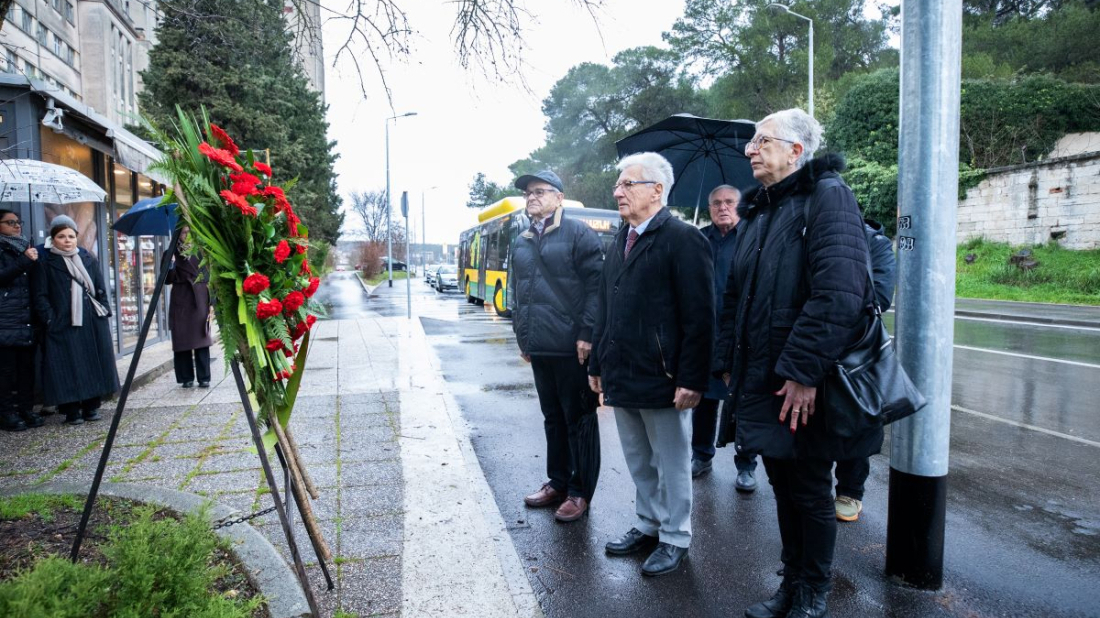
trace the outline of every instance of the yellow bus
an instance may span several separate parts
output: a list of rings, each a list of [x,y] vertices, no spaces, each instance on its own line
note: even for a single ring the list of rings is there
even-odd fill
[[[519,235],[531,226],[525,211],[525,200],[521,197],[508,197],[485,208],[478,215],[479,224],[460,234],[458,265],[460,285],[469,303],[482,305],[489,300],[498,314],[504,317],[510,316],[513,305],[509,296],[508,278],[510,274],[512,245]],[[605,251],[622,224],[618,211],[587,209],[579,201],[563,200],[564,216],[585,221],[601,238]]]

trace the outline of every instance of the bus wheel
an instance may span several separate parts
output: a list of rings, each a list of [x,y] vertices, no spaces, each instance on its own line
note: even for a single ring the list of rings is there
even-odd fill
[[[475,304],[475,299],[470,292],[470,283],[469,279],[466,279],[465,284],[465,290],[466,300],[468,304]]]
[[[499,281],[496,285],[493,297],[493,305],[497,315],[507,318],[510,317],[511,313],[506,307],[504,303],[504,294]]]

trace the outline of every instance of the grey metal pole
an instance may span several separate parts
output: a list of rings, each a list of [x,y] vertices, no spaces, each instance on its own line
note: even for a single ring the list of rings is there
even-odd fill
[[[426,275],[426,264],[425,260],[426,242],[426,228],[425,205],[425,193],[422,189],[422,230],[421,265],[422,277]]]
[[[385,152],[386,174],[386,204],[387,226],[386,230],[387,236],[387,258],[388,280],[388,287],[392,288],[393,282],[392,259],[392,225],[391,202],[389,153],[389,121],[396,117],[386,118],[385,127]]]
[[[808,109],[810,117],[814,117],[814,28],[812,19],[806,18],[809,23],[809,30],[808,69],[809,81],[808,88]]]
[[[956,247],[956,215],[958,179],[962,0],[902,0],[899,150],[898,289],[896,307],[896,334],[899,358],[928,402],[926,408],[892,426],[886,562],[886,574],[918,588],[935,589],[942,587],[947,478],[950,434]]]
[[[407,319],[411,319],[411,287],[412,289],[410,274],[409,270],[411,265],[410,255],[410,237],[411,233],[409,224],[410,218],[406,208],[405,219],[406,255],[405,264],[407,296]]]

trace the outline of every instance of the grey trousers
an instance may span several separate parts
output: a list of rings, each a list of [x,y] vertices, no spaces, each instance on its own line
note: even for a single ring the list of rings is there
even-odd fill
[[[614,411],[620,439],[627,465],[636,487],[636,504],[637,522],[634,527],[644,534],[660,537],[660,541],[682,548],[689,547],[691,538],[692,487],[691,462],[692,410],[679,411],[674,408],[652,409],[620,408],[616,407]]]

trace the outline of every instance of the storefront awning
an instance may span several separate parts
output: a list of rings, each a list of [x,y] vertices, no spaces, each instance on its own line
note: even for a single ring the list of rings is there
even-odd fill
[[[143,174],[163,184],[168,184],[168,179],[160,173],[149,169],[152,164],[161,159],[163,155],[158,150],[123,128],[109,128],[106,135],[113,140],[118,162],[126,168]]]

